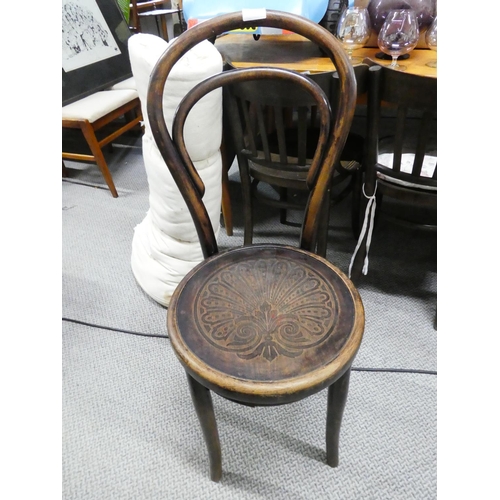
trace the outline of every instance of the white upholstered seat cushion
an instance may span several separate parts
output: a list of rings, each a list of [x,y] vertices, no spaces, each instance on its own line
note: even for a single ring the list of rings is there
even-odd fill
[[[137,91],[130,89],[125,89],[121,90],[112,90],[100,91],[84,98],[62,107],[62,119],[88,120],[91,123],[133,100],[138,97]]]
[[[126,90],[128,89],[137,90],[136,81],[135,83],[135,79],[132,75],[132,77],[117,83],[113,85],[107,89],[105,90]]]
[[[392,183],[407,187],[420,189],[428,191],[437,191],[437,186],[429,186],[422,184],[413,183],[392,177],[381,172],[377,172],[377,176],[381,179]],[[437,156],[431,155],[424,155],[424,159],[422,169],[422,177],[431,179],[434,174],[437,164]],[[415,155],[411,153],[403,153],[401,159],[401,172],[411,174]],[[392,169],[394,154],[392,153],[383,153],[378,155],[378,163],[390,169]]]

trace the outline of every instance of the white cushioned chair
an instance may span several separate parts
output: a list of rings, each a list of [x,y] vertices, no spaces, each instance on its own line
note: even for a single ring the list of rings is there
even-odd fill
[[[63,164],[63,176],[67,175],[63,160],[95,162],[100,170],[113,197],[119,197],[107,164],[102,148],[109,144],[121,135],[135,127],[139,127],[142,120],[141,106],[133,77],[115,85],[109,90],[99,91],[72,103],[62,107],[62,129],[80,129],[90,150],[90,153],[67,151],[64,143],[62,152]]]

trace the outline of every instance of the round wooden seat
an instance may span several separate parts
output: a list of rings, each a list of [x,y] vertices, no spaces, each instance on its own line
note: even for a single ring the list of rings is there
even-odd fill
[[[298,248],[272,245],[256,245],[218,254],[197,266],[180,284],[172,297],[168,313],[168,331],[175,352],[189,374],[205,386],[224,397],[249,404],[268,405],[287,403],[301,399],[330,385],[349,367],[359,347],[364,327],[363,307],[357,291],[343,273],[326,260]]]
[[[364,330],[364,309],[358,292],[347,276],[325,259],[302,249],[278,245],[252,245],[213,255],[194,268],[181,282],[172,296],[167,317],[167,326],[172,345],[187,374],[193,401],[209,452],[211,479],[218,482],[222,474],[221,450],[210,390],[230,400],[249,405],[276,405],[297,401],[328,387],[326,438],[327,463],[334,468],[338,465],[338,446],[341,420],[347,397],[351,364],[359,348]]]

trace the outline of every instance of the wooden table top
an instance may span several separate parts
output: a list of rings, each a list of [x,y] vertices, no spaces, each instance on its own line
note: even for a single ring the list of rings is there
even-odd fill
[[[261,35],[260,40],[255,40],[252,35],[238,34],[228,34],[217,38],[215,45],[227,61],[237,68],[243,68],[259,66],[273,66],[303,72],[308,71],[312,73],[317,72],[330,71],[334,69],[333,64],[329,58],[324,56],[316,45],[304,38],[296,34],[288,35]],[[436,59],[436,52],[426,49],[415,49],[410,53],[410,57],[400,63],[407,67],[406,72],[437,78],[437,69],[425,65],[430,61]],[[377,48],[364,48],[353,51],[353,57],[369,58],[381,65],[389,65],[390,61],[378,59],[374,55],[381,50]]]

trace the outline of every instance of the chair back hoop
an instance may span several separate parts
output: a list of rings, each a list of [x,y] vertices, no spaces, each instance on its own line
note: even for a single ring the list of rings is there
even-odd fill
[[[188,115],[196,103],[207,94],[220,87],[256,80],[277,79],[299,86],[309,94],[312,105],[317,106],[317,113],[319,117],[319,137],[316,149],[308,174],[308,183],[312,186],[314,182],[314,178],[320,168],[323,155],[329,136],[329,129],[331,121],[331,112],[329,100],[325,92],[312,80],[296,72],[278,68],[247,68],[249,69],[232,70],[221,73],[208,78],[194,87],[181,101],[176,111],[172,129],[173,142],[177,147],[185,167],[197,186],[203,183],[188,154],[184,138],[183,129]],[[204,187],[198,191],[203,198]]]
[[[355,110],[356,94],[356,81],[353,69],[342,45],[332,34],[318,24],[300,16],[285,12],[266,9],[264,19],[244,21],[242,11],[221,15],[194,26],[172,41],[157,63],[151,75],[147,100],[147,109],[152,133],[163,158],[183,196],[192,215],[205,257],[212,255],[218,251],[214,232],[207,212],[202,201],[204,186],[198,174],[194,175],[192,166],[187,168],[183,166],[182,158],[168,131],[164,118],[162,106],[164,87],[169,74],[176,62],[193,47],[204,40],[213,38],[231,30],[258,26],[280,28],[299,34],[317,44],[332,61],[339,75],[340,91],[338,99],[337,116],[321,167],[311,174],[315,180],[305,212],[299,247],[312,251],[318,224],[316,214],[320,212],[333,172],[333,167],[339,159],[348,134]]]

